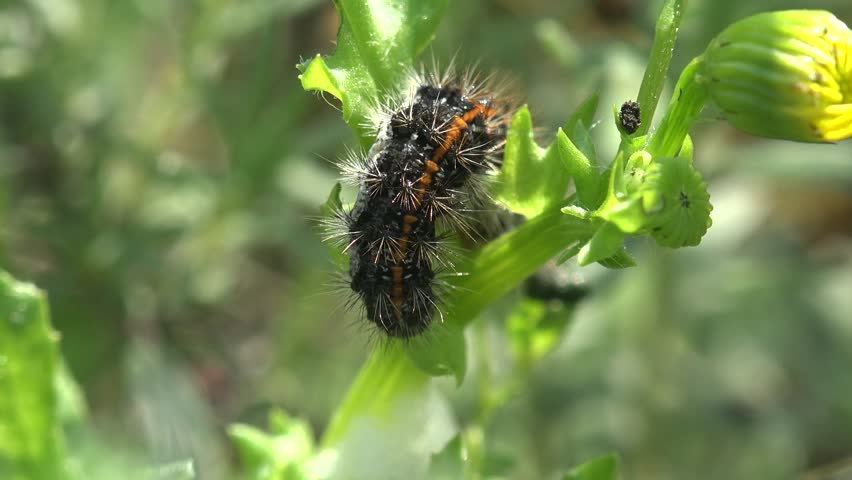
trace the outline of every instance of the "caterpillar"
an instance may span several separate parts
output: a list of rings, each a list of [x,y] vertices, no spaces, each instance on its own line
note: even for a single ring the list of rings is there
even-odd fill
[[[351,155],[343,164],[344,179],[358,188],[357,197],[351,209],[337,212],[334,232],[326,237],[342,240],[343,250],[349,257],[349,285],[356,299],[362,304],[366,319],[389,337],[406,339],[422,334],[440,313],[442,283],[439,279],[441,273],[455,269],[446,238],[454,232],[467,236],[476,236],[472,213],[488,203],[486,175],[500,167],[508,122],[514,104],[506,99],[505,89],[471,72],[460,75],[451,70],[443,74],[414,74],[406,89],[386,106],[377,108],[376,141],[366,155]]]

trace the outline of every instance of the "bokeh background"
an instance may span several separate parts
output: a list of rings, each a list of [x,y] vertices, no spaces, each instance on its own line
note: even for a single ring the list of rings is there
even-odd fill
[[[84,390],[98,434],[137,451],[154,463],[194,457],[205,479],[233,478],[236,466],[224,427],[235,421],[262,424],[272,406],[306,419],[320,434],[367,354],[370,342],[351,314],[339,310],[333,267],[313,220],[338,176],[332,161],[355,142],[332,102],[300,90],[295,65],[300,59],[333,51],[338,16],[326,0],[5,0],[0,5],[0,256],[2,267],[46,290],[67,363]],[[697,164],[711,185],[714,225],[700,247],[668,252],[644,240],[630,245],[641,266],[623,271],[571,267],[590,290],[558,348],[523,376],[523,385],[481,425],[496,474],[517,479],[548,478],[596,454],[619,452],[627,479],[701,479],[852,478],[852,429],[852,143],[818,146],[755,139],[738,133],[708,112],[694,131]],[[609,107],[636,97],[660,2],[633,0],[478,0],[451,3],[430,54],[445,61],[453,55],[514,76],[546,143],[581,100],[597,89],[603,94],[595,130],[600,158],[610,158],[618,145]],[[514,299],[492,308],[471,330],[472,370],[462,389],[444,386],[460,425],[472,426],[480,417],[489,384],[518,380],[507,357],[504,322]],[[846,0],[781,1],[691,0],[688,6],[672,66],[675,74],[727,24],[754,12],[785,8],[825,8],[852,23],[852,5]]]

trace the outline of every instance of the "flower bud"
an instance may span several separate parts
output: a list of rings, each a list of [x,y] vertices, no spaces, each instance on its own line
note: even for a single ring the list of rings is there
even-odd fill
[[[698,73],[698,79],[705,86],[711,99],[721,110],[724,117],[736,127],[754,135],[807,142],[832,142],[852,137],[852,33],[846,25],[829,12],[810,10],[792,10],[758,14],[732,24],[715,38],[704,53]]]
[[[646,152],[636,152],[627,163],[624,173],[624,191],[619,201],[606,203],[597,215],[618,227],[622,232],[630,234],[648,233],[661,245],[674,248],[698,245],[711,224],[710,213],[712,209],[706,183],[688,159],[668,157],[653,158]]]

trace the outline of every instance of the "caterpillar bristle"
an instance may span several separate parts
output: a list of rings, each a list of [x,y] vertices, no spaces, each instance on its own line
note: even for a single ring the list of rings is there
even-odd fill
[[[486,223],[475,218],[477,213],[493,210],[488,190],[493,173],[500,165],[512,104],[506,93],[509,83],[501,82],[493,74],[483,75],[478,68],[457,69],[453,59],[445,68],[434,67],[409,72],[409,81],[396,91],[386,92],[381,100],[376,101],[364,127],[375,134],[375,142],[367,153],[349,150],[339,164],[344,183],[358,187],[357,199],[349,210],[333,210],[323,223],[326,232],[323,238],[349,255],[348,286],[351,290],[348,308],[358,307],[384,337],[403,340],[424,335],[436,317],[443,323],[442,296],[451,289],[445,277],[459,275],[455,268],[461,256],[452,237],[485,238],[480,231]]]

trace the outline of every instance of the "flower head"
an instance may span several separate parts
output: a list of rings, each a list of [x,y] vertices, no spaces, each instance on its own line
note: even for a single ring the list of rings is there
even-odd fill
[[[688,158],[662,157],[654,158],[646,152],[639,151],[628,160],[623,173],[621,192],[616,201],[607,202],[597,215],[618,227],[623,232],[629,234],[648,233],[661,245],[674,248],[698,245],[711,224],[710,214],[712,210],[706,184]]]
[[[852,31],[832,14],[825,11],[794,10],[758,14],[732,24],[715,38],[704,53],[698,73],[699,79],[705,86],[711,99],[721,110],[724,117],[736,127],[754,135],[808,142],[832,142],[852,137]]]

